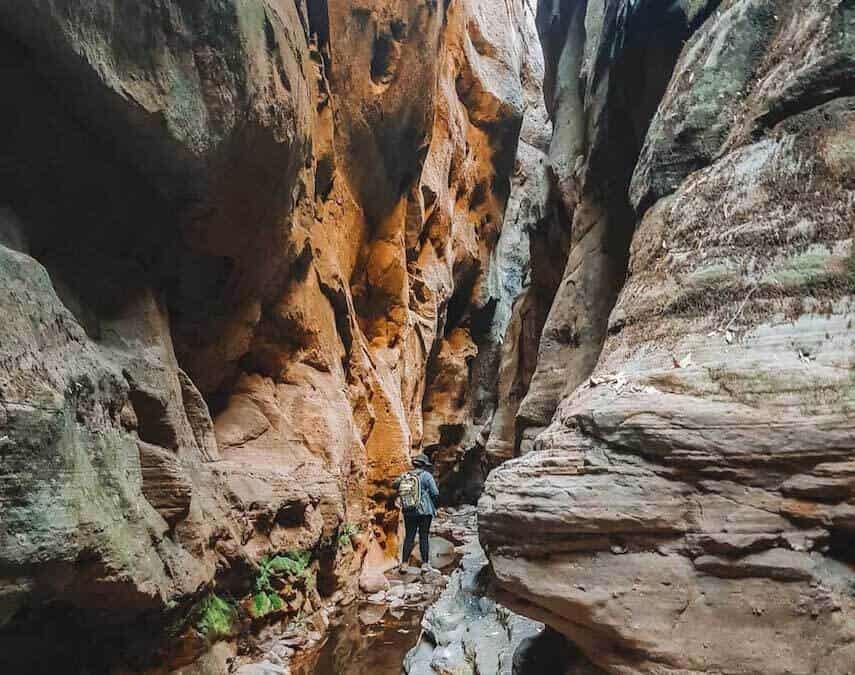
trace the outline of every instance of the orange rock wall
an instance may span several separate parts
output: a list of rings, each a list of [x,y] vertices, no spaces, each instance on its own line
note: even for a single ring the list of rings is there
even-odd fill
[[[34,3],[1,9],[0,83],[18,105],[4,110],[0,194],[0,441],[5,449],[0,470],[0,647],[13,666],[20,644],[45,645],[57,605],[67,608],[64,619],[104,637],[101,654],[79,656],[74,628],[44,658],[92,658],[91,667],[142,669],[152,657],[177,666],[205,650],[188,610],[213,592],[236,601],[249,597],[260,559],[297,548],[311,550],[319,584],[300,609],[315,609],[323,596],[353,587],[366,549],[373,566],[387,565],[397,551],[398,517],[391,482],[423,447],[443,451],[450,472],[473,435],[470,420],[487,421],[496,405],[497,350],[528,272],[528,227],[546,198],[542,161],[549,135],[540,89],[542,62],[531,6],[521,0],[498,3],[486,0],[327,0],[125,4],[107,0],[70,0],[59,6]],[[140,645],[140,634],[158,634],[168,624],[186,632],[178,654],[158,640]],[[354,548],[335,544],[345,525],[358,527]],[[443,427],[464,426],[456,441],[438,449]]]

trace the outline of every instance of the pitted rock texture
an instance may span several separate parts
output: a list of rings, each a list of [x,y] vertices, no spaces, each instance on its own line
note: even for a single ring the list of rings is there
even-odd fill
[[[554,90],[551,165],[573,224],[568,265],[541,338],[537,368],[517,417],[517,457],[492,472],[479,508],[480,533],[498,583],[500,601],[557,629],[578,645],[597,666],[612,673],[849,673],[855,669],[851,465],[855,448],[853,207],[855,202],[854,4],[848,0],[792,2],[756,0],[659,4],[593,0],[586,3],[541,3],[538,18]],[[631,135],[612,134],[637,86],[633,78],[655,82],[670,45],[677,48],[655,112],[639,97]],[[636,52],[640,40],[659,43],[664,53]]]
[[[3,106],[0,168],[0,660],[23,672],[63,661],[80,670],[179,668],[191,662],[223,631],[202,630],[197,610],[216,596],[246,608],[266,556],[307,549],[318,589],[294,596],[281,589],[286,614],[316,609],[320,598],[357,581],[364,554],[378,568],[390,564],[397,550],[398,518],[391,481],[426,444],[445,453],[450,468],[496,409],[497,350],[528,271],[528,225],[540,218],[548,194],[543,158],[550,131],[541,97],[542,62],[531,7],[525,2],[386,0],[270,0],[132,3],[70,0],[0,6],[0,82],[15,106]],[[81,648],[80,635],[99,634],[99,650]],[[450,444],[442,429],[465,426]],[[232,632],[248,628],[241,609]]]
[[[436,206],[425,204],[431,226],[438,233],[450,227],[450,254],[440,254],[438,262],[420,252],[426,278],[446,278],[436,265],[450,255],[455,261],[450,272],[453,291],[448,299],[440,337],[428,359],[423,408],[424,425],[423,446],[433,457],[444,502],[477,501],[486,472],[484,452],[494,416],[505,403],[499,384],[502,350],[516,299],[532,284],[530,273],[530,239],[549,210],[550,185],[546,172],[546,150],[551,132],[542,95],[543,62],[530,3],[503,3],[483,0],[449,6],[449,24],[460,43],[448,45],[464,54],[469,65],[453,80],[460,101],[439,112],[423,174],[422,197]],[[454,176],[463,171],[457,184],[467,186],[468,192],[446,190],[442,175]],[[465,129],[465,140],[439,141],[449,133],[443,129]],[[490,148],[494,148],[492,166],[477,162]],[[470,149],[470,158],[458,157],[461,143]],[[446,213],[443,207],[443,194],[450,198],[453,209]]]

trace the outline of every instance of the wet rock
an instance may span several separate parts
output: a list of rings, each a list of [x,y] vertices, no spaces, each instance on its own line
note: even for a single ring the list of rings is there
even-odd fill
[[[359,619],[361,623],[367,626],[370,626],[381,622],[387,610],[387,606],[384,604],[376,604],[372,605],[367,605],[360,607],[359,614]]]
[[[238,669],[234,671],[235,675],[288,675],[290,671],[287,667],[267,661],[263,661],[258,663],[242,665]]]
[[[403,668],[410,675],[433,675],[447,673],[479,673],[512,674],[513,651],[526,638],[541,629],[542,625],[516,615],[484,596],[486,589],[484,582],[487,560],[477,541],[477,525],[474,511],[470,509],[457,513],[452,511],[443,524],[443,528],[454,528],[465,543],[460,567],[451,574],[447,586],[435,603],[428,607],[422,620],[423,633],[417,645],[408,653]]]
[[[445,568],[455,561],[457,557],[454,551],[454,546],[446,539],[439,537],[431,537],[430,542],[430,562],[431,566],[437,569]]]
[[[366,597],[369,602],[382,604],[386,601],[387,595],[385,591],[379,591]]]
[[[392,585],[387,594],[391,598],[402,598],[406,596],[407,592],[407,587],[403,584],[399,582],[397,585]]]
[[[388,582],[383,572],[376,570],[372,570],[369,568],[365,568],[360,576],[359,585],[361,590],[368,594],[380,593],[388,587]]]

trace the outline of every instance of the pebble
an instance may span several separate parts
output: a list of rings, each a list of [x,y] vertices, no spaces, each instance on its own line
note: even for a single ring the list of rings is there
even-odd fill
[[[277,643],[271,647],[270,651],[278,656],[283,659],[288,659],[293,655],[295,650],[290,647],[285,645],[281,643]]]
[[[384,591],[379,591],[372,594],[367,597],[367,601],[374,603],[382,603],[386,601],[387,593]]]

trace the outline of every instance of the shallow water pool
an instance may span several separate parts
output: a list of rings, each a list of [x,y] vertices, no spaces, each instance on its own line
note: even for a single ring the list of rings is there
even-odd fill
[[[292,675],[401,675],[404,656],[416,643],[419,636],[422,610],[405,610],[397,616],[387,611],[380,623],[365,626],[359,617],[360,613],[372,613],[377,611],[376,605],[354,603],[347,607],[331,629],[325,643],[310,654],[303,654],[291,661]]]

